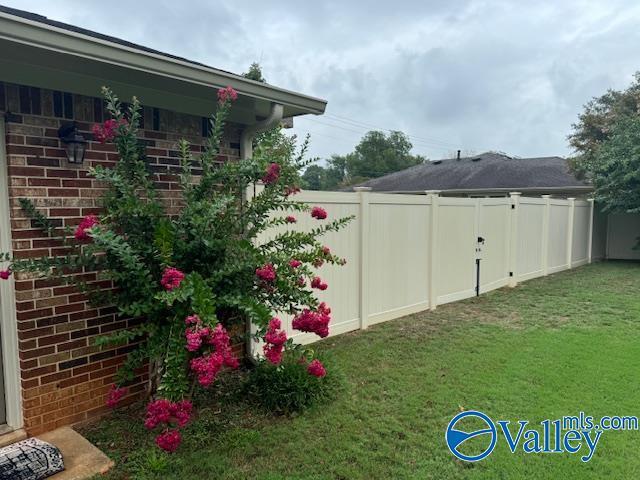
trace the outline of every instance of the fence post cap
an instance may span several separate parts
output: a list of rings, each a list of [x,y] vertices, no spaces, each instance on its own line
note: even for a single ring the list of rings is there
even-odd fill
[[[425,190],[425,194],[430,195],[439,195],[441,192],[441,190]]]
[[[591,203],[595,202],[595,199],[593,197],[587,199],[588,202],[593,202]]]
[[[516,196],[520,196],[523,194],[520,192],[509,192],[509,195],[513,197]]]
[[[353,190],[356,192],[368,192],[372,190],[372,187],[360,186],[356,186],[358,187],[353,187]]]
[[[541,198],[546,198],[544,199],[550,198],[553,196],[549,194],[544,194],[546,195],[541,195]]]

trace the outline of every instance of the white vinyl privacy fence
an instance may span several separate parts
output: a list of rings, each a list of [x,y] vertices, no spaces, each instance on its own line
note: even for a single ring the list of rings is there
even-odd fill
[[[347,332],[466,298],[508,285],[513,286],[522,281],[590,263],[593,202],[573,199],[527,198],[515,193],[505,198],[464,198],[440,197],[435,191],[423,195],[403,195],[372,193],[361,187],[357,192],[322,192],[304,191],[295,197],[298,202],[324,207],[331,219],[352,215],[356,218],[343,230],[329,234],[322,240],[334,253],[347,259],[346,266],[322,266],[317,273],[330,285],[327,290],[318,292],[320,300],[325,302],[332,308],[331,335]],[[283,319],[288,334],[300,342],[307,343],[317,340],[317,336],[292,330],[289,323]],[[307,215],[298,215],[298,222],[293,228],[306,230],[316,226],[318,221]]]

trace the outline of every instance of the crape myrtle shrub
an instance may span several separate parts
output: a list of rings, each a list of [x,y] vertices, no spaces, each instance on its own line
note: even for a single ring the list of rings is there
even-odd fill
[[[0,259],[10,266],[0,272],[0,278],[9,279],[12,272],[30,272],[44,277],[63,279],[88,295],[92,305],[114,305],[122,317],[141,319],[136,327],[98,338],[97,345],[133,344],[134,348],[116,375],[107,403],[114,407],[127,394],[126,385],[149,359],[151,366],[150,397],[144,425],[157,432],[156,443],[166,451],[175,451],[181,442],[180,431],[191,419],[193,389],[210,387],[221,370],[239,366],[231,350],[229,331],[236,325],[244,325],[249,321],[258,327],[253,338],[263,340],[263,362],[283,371],[283,355],[296,356],[312,387],[323,380],[327,372],[320,361],[288,339],[276,314],[292,314],[293,328],[325,337],[329,334],[330,308],[315,298],[313,289],[326,290],[327,284],[313,272],[324,263],[339,264],[345,263],[318,240],[324,233],[338,230],[351,219],[327,219],[327,211],[295,202],[300,169],[309,163],[305,158],[307,140],[299,149],[294,140],[276,130],[260,135],[252,158],[219,164],[216,160],[227,117],[237,94],[231,87],[218,90],[218,108],[211,118],[211,133],[199,158],[193,158],[188,141],[179,141],[181,173],[179,183],[184,203],[178,215],[167,216],[146,164],[144,147],[137,137],[141,106],[135,97],[126,109],[108,88],[102,89],[111,118],[93,128],[94,140],[115,143],[119,158],[114,168],[94,167],[89,173],[109,187],[103,199],[103,214],[86,216],[76,229],[59,229],[27,199],[20,199],[21,206],[50,237],[61,240],[70,253],[54,258],[15,259],[7,252]],[[261,245],[254,241],[261,232],[280,225],[295,223],[300,214],[310,214],[318,223],[310,232],[283,231]],[[97,271],[102,280],[109,280],[114,287],[105,290],[82,282],[81,272]],[[248,202],[243,194],[259,181],[266,187]],[[201,175],[191,176],[194,165],[201,169]]]

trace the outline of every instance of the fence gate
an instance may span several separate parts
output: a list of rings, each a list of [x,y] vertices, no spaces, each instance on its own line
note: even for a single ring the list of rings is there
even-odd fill
[[[438,281],[436,285],[437,296],[436,303],[441,304],[461,300],[475,295],[476,279],[476,253],[477,239],[479,235],[478,216],[478,199],[451,197],[443,197],[439,199],[438,208],[437,247],[438,253],[436,257],[436,277]]]
[[[478,198],[476,202],[476,228],[475,233],[476,275],[474,279],[476,287],[475,293],[479,294],[508,285],[509,276],[508,263],[510,247],[510,218],[511,200],[507,198]]]

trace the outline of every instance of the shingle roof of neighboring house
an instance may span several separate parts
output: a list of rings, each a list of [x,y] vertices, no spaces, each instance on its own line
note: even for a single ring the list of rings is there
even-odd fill
[[[513,158],[501,153],[486,152],[475,156],[431,161],[377,178],[358,185],[372,187],[372,191],[405,192],[432,190],[490,190],[545,189],[587,189],[591,186],[575,177],[569,170],[567,160],[561,157]]]

